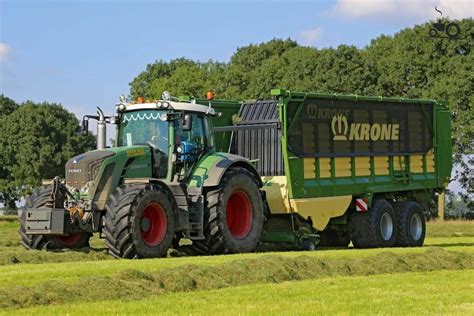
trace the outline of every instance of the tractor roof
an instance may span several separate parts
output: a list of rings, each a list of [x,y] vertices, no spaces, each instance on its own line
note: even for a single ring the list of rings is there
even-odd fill
[[[200,112],[209,115],[215,115],[216,113],[213,108],[209,108],[209,106],[202,105],[191,102],[164,101],[155,101],[157,102],[139,103],[121,103],[117,104],[117,108],[118,107],[122,106],[124,112],[130,111],[156,109],[173,109],[179,111],[196,112]]]

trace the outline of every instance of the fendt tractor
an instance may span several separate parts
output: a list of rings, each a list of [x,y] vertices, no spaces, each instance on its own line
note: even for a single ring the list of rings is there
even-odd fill
[[[306,93],[277,89],[271,91],[273,99],[248,102],[214,100],[211,91],[205,99],[186,97],[175,98],[164,92],[160,101],[147,101],[140,97],[135,103],[123,97],[115,107],[116,115],[108,117],[98,108],[97,116],[84,116],[82,126],[87,131],[89,119],[96,119],[98,128],[98,149],[77,156],[68,161],[65,168],[65,179],[57,178],[47,181],[28,198],[22,215],[20,232],[23,245],[29,249],[86,248],[93,233],[100,233],[111,255],[120,258],[164,257],[171,247],[178,247],[181,238],[191,240],[192,248],[203,254],[240,253],[253,251],[261,245],[290,245],[295,248],[311,250],[318,246],[346,247],[351,243],[357,248],[404,246],[422,246],[425,236],[426,214],[436,209],[437,199],[448,183],[451,171],[451,156],[450,113],[443,101]],[[115,147],[106,148],[106,123],[117,124]]]

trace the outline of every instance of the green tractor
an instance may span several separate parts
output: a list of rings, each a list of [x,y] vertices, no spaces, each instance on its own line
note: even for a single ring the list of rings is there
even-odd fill
[[[56,178],[28,198],[22,215],[20,232],[23,245],[29,249],[81,248],[87,246],[92,233],[99,233],[112,255],[119,258],[165,257],[169,248],[178,246],[181,238],[192,240],[192,249],[202,254],[214,254],[251,252],[261,245],[288,245],[292,248],[311,250],[318,246],[363,248],[423,245],[426,232],[425,217],[435,211],[437,198],[441,199],[451,173],[451,115],[444,101],[312,93],[273,89],[273,99],[245,102],[214,100],[211,92],[207,100],[188,97],[173,98],[166,91],[159,101],[127,102],[123,97],[116,106],[116,116],[106,117],[99,108],[97,116],[86,116],[83,122],[84,131],[88,129],[88,119],[96,119],[98,123],[98,149],[72,158],[66,165],[65,179]],[[117,124],[116,147],[105,148],[105,123]]]
[[[123,98],[116,106],[117,117],[105,117],[99,108],[97,116],[86,116],[82,128],[88,129],[88,119],[96,119],[98,123],[98,149],[76,156],[67,162],[65,180],[57,178],[28,197],[21,219],[20,233],[23,245],[29,249],[83,248],[89,246],[89,240],[93,233],[101,233],[111,255],[121,258],[141,258],[165,256],[172,245],[176,245],[181,237],[200,241],[199,249],[208,253],[229,253],[248,252],[254,250],[260,239],[264,221],[264,206],[260,189],[262,182],[253,165],[246,159],[232,154],[215,152],[212,118],[219,115],[212,107],[191,102],[182,102],[164,93],[162,101],[130,103]],[[117,123],[116,147],[105,148],[105,123]]]

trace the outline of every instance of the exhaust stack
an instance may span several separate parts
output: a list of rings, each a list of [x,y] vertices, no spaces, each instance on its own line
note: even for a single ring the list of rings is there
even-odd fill
[[[97,108],[98,119],[97,124],[97,148],[98,150],[103,149],[105,149],[106,145],[106,123],[104,114],[102,110],[98,107]]]

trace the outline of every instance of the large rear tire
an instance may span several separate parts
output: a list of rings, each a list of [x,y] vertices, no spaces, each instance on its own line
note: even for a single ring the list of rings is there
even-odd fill
[[[152,184],[144,185],[125,185],[117,188],[111,196],[106,206],[105,225],[104,229],[105,241],[111,255],[118,258],[144,258],[165,257],[175,235],[175,221],[174,210],[172,200],[168,193],[159,186]]]
[[[398,215],[397,241],[395,246],[406,247],[421,247],[424,242],[426,231],[426,223],[422,208],[417,202],[411,201],[406,201],[397,205]]]
[[[21,237],[21,242],[24,247],[31,250],[54,249],[61,249],[65,248],[72,249],[78,249],[86,247],[89,247],[89,242],[91,234],[87,232],[78,232],[72,233],[66,236],[30,235],[26,233],[26,210],[31,208],[35,209],[44,208],[54,208],[52,196],[53,187],[51,186],[35,189],[32,194],[26,198],[25,206],[25,210],[22,214],[20,220],[20,226],[19,233]],[[63,201],[59,201],[58,204],[62,204]]]
[[[351,237],[354,247],[359,248],[391,247],[395,245],[397,235],[396,230],[398,220],[391,204],[387,201],[383,199],[379,199],[374,201],[371,208],[366,212],[357,212],[353,213],[350,219]]]
[[[224,175],[217,189],[207,193],[204,221],[204,230],[205,240],[193,242],[194,247],[199,253],[208,254],[239,253],[251,252],[254,251],[260,239],[263,228],[264,218],[264,209],[262,197],[257,183],[253,174],[243,168],[237,167],[228,170]]]

